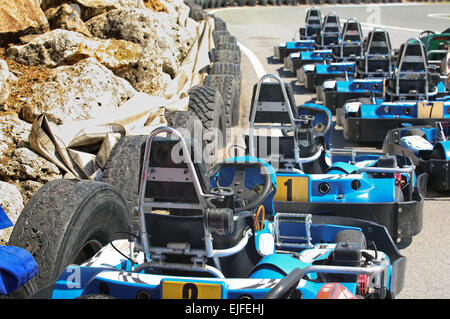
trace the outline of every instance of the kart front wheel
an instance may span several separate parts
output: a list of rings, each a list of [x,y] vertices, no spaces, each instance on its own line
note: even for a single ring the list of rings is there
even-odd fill
[[[125,234],[118,232],[128,232],[130,226],[126,203],[114,187],[103,182],[60,179],[47,183],[37,191],[25,206],[13,230],[10,240],[9,245],[18,246],[26,249],[32,254],[38,266],[39,272],[35,277],[14,292],[11,297],[20,298],[25,298],[32,295],[40,289],[55,281],[65,268],[71,264],[80,264],[93,256],[112,239],[126,238]]]

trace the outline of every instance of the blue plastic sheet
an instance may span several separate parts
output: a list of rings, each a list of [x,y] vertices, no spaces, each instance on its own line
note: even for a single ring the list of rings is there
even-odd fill
[[[35,276],[38,271],[38,267],[33,257],[29,252],[22,248],[13,246],[0,246],[0,295],[5,295],[12,292]]]

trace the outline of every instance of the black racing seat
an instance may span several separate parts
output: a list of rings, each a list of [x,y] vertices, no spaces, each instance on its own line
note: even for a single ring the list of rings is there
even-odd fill
[[[207,246],[215,250],[209,253],[224,249],[236,247],[249,230],[253,231],[253,216],[249,215],[235,219],[233,194],[229,194],[222,197],[213,192],[202,157],[196,157],[199,150],[196,146],[195,141],[176,139],[172,137],[161,137],[156,135],[161,133],[180,134],[175,130],[163,127],[160,132],[153,131],[147,144],[143,162],[144,166],[138,208],[140,216],[143,216],[141,228],[141,242],[144,252],[151,254],[150,268],[157,268],[161,273],[174,274],[188,271],[202,274],[206,276],[214,275],[218,272],[206,271],[200,267],[195,267],[195,263],[202,260],[214,267],[215,263],[209,255]],[[260,258],[253,242],[250,240],[248,245],[243,249],[233,253],[225,253],[220,261],[221,271],[226,276],[244,276],[257,262]],[[239,258],[243,263],[236,264],[235,258]],[[190,153],[185,155],[185,149]]]
[[[358,74],[365,76],[379,76],[390,75],[392,71],[391,44],[389,35],[384,29],[375,28],[373,31],[369,32],[365,46],[365,54],[364,59],[359,60],[356,65],[358,70]]]
[[[290,107],[293,115],[295,116],[298,112],[295,106],[295,99],[291,84],[286,83],[285,87],[289,104],[286,102],[280,84],[275,82],[262,82],[258,98],[258,106],[264,103],[270,106],[266,108],[261,108],[257,110],[254,121],[256,123],[273,123],[290,124],[291,122],[288,111],[279,104],[283,102],[285,107]],[[257,87],[257,83],[253,87],[250,115],[253,113],[253,109],[255,106],[255,102]],[[272,103],[274,108],[281,107],[279,112],[274,111],[273,108],[269,108]]]
[[[347,20],[342,30],[341,37],[337,46],[333,47],[332,50],[333,56],[336,61],[340,61],[357,60],[363,57],[363,36],[361,26],[358,20],[352,18]]]
[[[302,167],[304,163],[314,162],[320,156],[325,140],[322,132],[327,132],[331,124],[331,120],[324,110],[316,108],[310,105],[297,107],[291,85],[283,82],[276,76],[267,74],[254,86],[250,114],[250,133],[244,135],[247,153],[251,156],[260,158],[270,163],[276,163],[282,167]],[[318,112],[329,121],[321,130],[312,126]],[[263,80],[273,77],[278,82],[268,82]],[[267,131],[254,133],[256,129],[266,130]],[[286,95],[282,94],[284,87]]]
[[[433,92],[434,88],[440,81],[439,73],[430,71],[423,43],[420,40],[412,38],[405,43],[401,45],[399,52],[399,56],[397,64],[397,68],[393,76],[387,79],[386,86],[390,95],[394,98],[409,98],[416,99],[420,97],[428,98],[429,93]]]
[[[324,48],[325,47],[332,47],[338,44],[339,39],[341,32],[341,28],[340,24],[339,17],[336,13],[332,12],[325,17],[323,23],[321,32],[318,36],[316,40],[320,47]]]
[[[316,7],[311,7],[307,12],[305,19],[305,27],[300,28],[299,33],[300,31],[300,38],[303,39],[313,39],[319,35],[320,35],[321,29],[321,24],[322,22],[320,10]]]

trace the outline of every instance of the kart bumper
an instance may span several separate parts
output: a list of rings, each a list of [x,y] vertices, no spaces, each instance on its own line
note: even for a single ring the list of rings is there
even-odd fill
[[[416,166],[416,174],[421,174],[425,173],[428,174],[428,187],[439,192],[446,192],[450,191],[450,161],[443,159],[434,159],[424,160],[417,157],[412,150],[403,147],[397,144],[399,142],[396,139],[394,134],[388,134],[383,145],[383,150],[385,153],[396,154],[403,154],[409,157],[413,161]]]
[[[417,177],[417,188],[413,195],[413,200],[399,203],[353,203],[331,202],[326,203],[322,202],[275,202],[275,208],[277,212],[300,213],[307,213],[322,216],[337,216],[374,222],[385,227],[392,238],[396,240],[399,246],[406,247],[410,242],[411,238],[421,232],[423,224],[423,206],[424,200],[422,194],[426,193],[427,178],[427,174],[423,174]]]
[[[334,216],[314,215],[312,217],[312,223],[317,224],[330,224],[356,227],[360,228],[366,237],[367,242],[372,241],[376,243],[378,250],[382,251],[388,255],[391,263],[391,277],[389,285],[388,297],[395,298],[400,293],[403,288],[406,270],[406,257],[400,254],[398,249],[392,240],[386,228],[386,227],[373,222],[357,219]]]
[[[311,50],[311,48],[288,48],[285,46],[274,46],[274,55],[273,53],[274,58],[278,59],[279,61],[284,62],[284,59],[290,55],[291,53],[300,52],[304,51]]]
[[[429,119],[425,118],[421,119],[415,118],[371,118],[347,117],[342,119],[344,138],[351,141],[358,142],[382,142],[384,139],[388,131],[402,126],[402,123],[410,123],[413,125],[434,125],[434,123],[441,121],[448,121],[444,118]]]
[[[322,90],[321,96],[324,107],[325,106],[332,111],[334,111],[339,108],[343,107],[347,101],[354,99],[363,98],[369,98],[372,94],[369,92],[337,92],[334,90]],[[376,97],[382,97],[382,93],[378,93],[380,94],[375,94]]]
[[[306,72],[304,76],[305,80],[305,88],[312,90],[316,87],[320,86],[327,80],[331,80],[339,78],[344,78],[346,77],[345,73],[324,73]]]

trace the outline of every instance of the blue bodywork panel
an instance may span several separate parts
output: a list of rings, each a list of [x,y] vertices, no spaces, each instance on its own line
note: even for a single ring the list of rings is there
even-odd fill
[[[346,72],[352,74],[356,72],[356,67],[354,62],[344,62],[342,63],[321,64],[316,65],[316,69],[315,70],[317,74],[328,74],[341,73]]]
[[[309,49],[314,50],[315,46],[315,41],[313,40],[303,40],[299,41],[292,41],[286,42],[286,48],[289,49]]]

